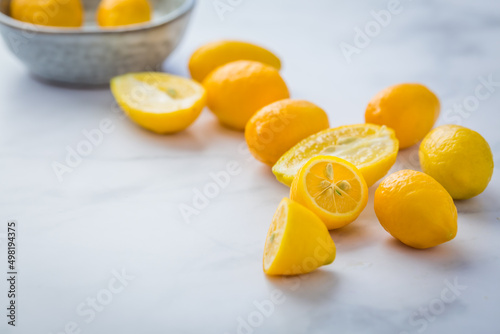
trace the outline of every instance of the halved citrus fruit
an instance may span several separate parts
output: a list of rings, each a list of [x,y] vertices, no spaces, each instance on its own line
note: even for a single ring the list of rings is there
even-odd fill
[[[196,120],[206,104],[206,93],[203,86],[192,80],[164,73],[154,72],[125,74],[111,79],[111,90],[118,104],[133,121],[145,128],[157,133],[171,133],[183,130]]]
[[[342,227],[354,221],[360,214],[366,206],[368,198],[368,189],[365,181],[361,173],[354,165],[347,161],[336,157],[326,156],[318,156],[313,158],[302,167],[292,183],[290,194],[290,198],[296,201],[312,211],[321,218],[328,229],[333,229]]]
[[[357,124],[328,129],[317,133],[303,140],[286,152],[273,167],[273,172],[279,181],[289,186],[300,169],[307,161],[313,157],[321,155],[339,157],[352,163],[360,170],[368,186],[372,185],[386,174],[395,162],[399,148],[397,139],[393,130],[385,126],[380,126],[372,124]]]
[[[307,273],[312,271],[321,266],[330,264],[334,261],[336,254],[336,247],[328,231],[323,223],[318,216],[303,206],[285,197],[281,202],[275,214],[267,235],[264,252],[263,263],[264,272],[269,275],[294,275]]]

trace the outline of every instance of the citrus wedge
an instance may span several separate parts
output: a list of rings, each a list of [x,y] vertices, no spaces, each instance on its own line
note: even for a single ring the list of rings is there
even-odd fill
[[[297,144],[284,154],[273,167],[273,172],[279,181],[290,187],[294,177],[302,166],[311,158],[320,155],[339,157],[352,163],[360,170],[368,186],[372,185],[387,173],[396,160],[399,146],[393,130],[385,126],[380,126],[372,124],[360,124],[356,125],[350,125],[324,130],[308,137]]]
[[[142,73],[132,73],[116,77],[111,80],[111,90],[118,104],[132,120],[141,126],[156,133],[172,133],[184,130],[199,116],[206,103],[206,95],[204,87],[192,80],[168,74],[155,72],[146,72]]]
[[[302,167],[293,182],[291,187],[290,198],[305,206],[321,218],[328,229],[333,229],[342,227],[350,223],[355,220],[366,206],[368,198],[368,188],[361,173],[354,165],[347,161],[336,157],[326,156],[318,156],[313,158]]]
[[[330,264],[334,261],[336,254],[336,247],[328,231],[322,221],[312,212],[303,206],[285,197],[281,202],[274,216],[266,238],[263,261],[263,268],[265,273],[269,275],[294,275],[307,273],[312,271],[321,266]]]

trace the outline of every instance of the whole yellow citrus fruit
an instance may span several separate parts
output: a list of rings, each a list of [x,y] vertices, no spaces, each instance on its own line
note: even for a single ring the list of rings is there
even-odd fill
[[[112,27],[123,26],[148,22],[151,20],[152,10],[151,6],[148,0],[101,0],[97,10],[97,22],[100,27]]]
[[[80,27],[83,23],[84,10],[80,0],[67,0],[63,1],[53,0],[11,0],[10,13],[13,18],[21,21],[39,25],[59,27]]]
[[[399,148],[403,149],[411,146],[422,140],[427,133],[431,130],[440,113],[440,102],[436,95],[426,87],[420,84],[414,84],[406,83],[389,87],[378,93],[368,104],[365,114],[365,122],[381,125],[385,125],[395,130],[396,136],[399,141]]]
[[[322,221],[312,212],[303,206],[285,197],[281,202],[274,216],[266,238],[263,261],[263,268],[265,273],[269,275],[294,275],[307,273],[312,271],[321,266],[330,264],[334,261],[336,254],[336,247],[328,231]]]
[[[271,66],[279,70],[281,67],[281,62],[279,58],[271,52],[264,48],[247,42],[230,40],[222,40],[205,44],[194,52],[191,57],[189,63],[189,68],[192,78],[200,82],[202,82],[208,74],[218,67],[233,61],[242,60],[249,60],[261,62]]]
[[[376,215],[382,227],[395,238],[407,245],[416,248],[429,248],[451,240],[457,235],[457,210],[451,197],[443,186],[426,173],[410,170],[401,170],[390,175],[380,184],[375,193],[374,206]]]
[[[491,179],[494,168],[494,159],[489,145],[485,139],[477,132],[467,128],[457,125],[444,125],[434,129],[425,137],[420,146],[419,153],[421,167],[423,171],[431,176],[439,182],[450,194],[455,199],[467,199],[476,196],[484,191]]]
[[[206,104],[206,94],[204,88],[196,81],[164,73],[151,72],[125,74],[111,79],[111,90],[118,104],[132,120],[141,126],[151,131],[161,134],[172,133],[184,130],[197,119]]]
[[[266,106],[253,115],[246,125],[245,132],[246,141],[250,151],[255,158],[271,166],[276,163],[281,156],[293,146],[303,139],[311,135],[329,127],[328,117],[324,110],[309,101],[286,99],[278,101]]]
[[[316,156],[308,161],[300,170],[294,180],[290,189],[290,198],[305,206],[321,218],[328,229],[334,229],[342,227],[354,221],[361,213],[366,206],[368,198],[368,189],[365,181],[361,173],[354,165],[347,161],[336,157],[328,156]]]
[[[242,60],[225,64],[210,73],[202,83],[207,90],[208,106],[217,117],[222,124],[231,128],[238,130],[244,130],[247,122],[255,113],[263,107],[269,104],[289,97],[289,92],[285,82],[275,68],[259,62]]]

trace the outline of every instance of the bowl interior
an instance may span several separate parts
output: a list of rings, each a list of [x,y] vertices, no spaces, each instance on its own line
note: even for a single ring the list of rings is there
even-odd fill
[[[168,18],[177,11],[192,1],[186,0],[149,0],[153,8],[153,20],[148,24],[155,24],[164,22],[166,18]],[[98,28],[96,22],[96,10],[99,4],[100,0],[81,0],[85,10],[85,21],[83,27],[77,29],[86,30],[93,30]],[[10,4],[11,0],[0,0],[0,13],[9,16],[10,10]]]

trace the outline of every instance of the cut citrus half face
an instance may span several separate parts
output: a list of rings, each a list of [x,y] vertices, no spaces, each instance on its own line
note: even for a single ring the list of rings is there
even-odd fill
[[[111,90],[118,104],[133,121],[145,128],[157,133],[171,133],[183,130],[189,126],[200,114],[206,103],[206,95],[204,87],[193,80],[158,72],[146,72],[142,73],[132,73],[116,77],[111,80]]]
[[[352,164],[345,160],[336,157],[324,156],[318,156],[313,158],[302,167],[292,183],[291,189],[290,198],[305,206],[319,216],[323,221],[329,230],[342,227],[354,221],[360,214],[367,204],[368,196],[368,188],[360,171]]]
[[[385,126],[380,126],[372,124],[360,124],[356,125],[350,125],[324,130],[303,140],[286,152],[273,167],[273,172],[279,181],[290,186],[295,176],[303,165],[313,157],[321,155],[338,157],[354,164],[361,172],[368,186],[372,185],[386,174],[395,162],[399,148],[398,141],[393,130]]]
[[[307,273],[316,269],[321,266],[329,264],[334,261],[336,253],[335,245],[327,229],[319,217],[303,206],[285,197],[281,202],[274,216],[266,238],[263,261],[263,268],[265,273],[269,275],[294,275]]]

